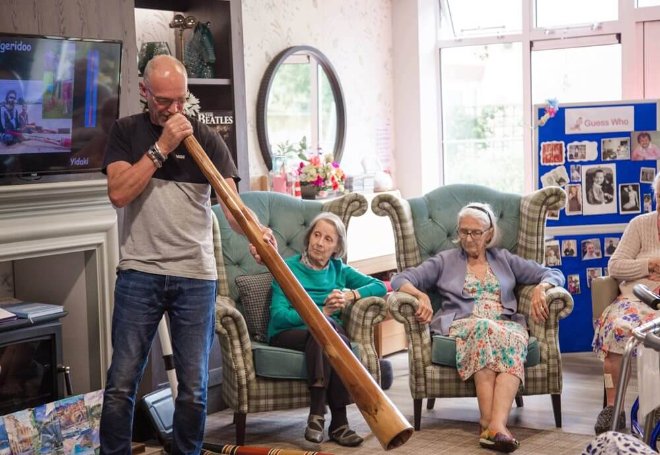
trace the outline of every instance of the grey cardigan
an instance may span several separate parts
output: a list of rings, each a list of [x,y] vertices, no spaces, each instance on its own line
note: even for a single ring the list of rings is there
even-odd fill
[[[402,285],[408,282],[421,291],[436,288],[441,298],[441,307],[433,317],[430,326],[431,332],[448,336],[450,324],[455,320],[467,317],[472,313],[474,306],[474,299],[464,293],[464,284],[467,271],[467,256],[461,247],[442,251],[416,267],[408,269],[396,275],[391,282],[393,290],[399,290]],[[559,270],[543,266],[532,260],[526,260],[504,249],[490,248],[486,252],[486,258],[501,287],[501,298],[504,309],[504,316],[527,327],[525,317],[517,312],[517,302],[513,290],[517,284],[536,284],[544,282],[558,286],[564,285],[564,276]]]

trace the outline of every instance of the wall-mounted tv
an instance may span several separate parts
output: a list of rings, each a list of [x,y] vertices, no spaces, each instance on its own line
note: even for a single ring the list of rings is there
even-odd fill
[[[23,35],[0,33],[0,185],[58,180],[54,176],[73,178],[73,174],[98,172],[102,165],[104,150],[108,132],[119,112],[121,41]]]

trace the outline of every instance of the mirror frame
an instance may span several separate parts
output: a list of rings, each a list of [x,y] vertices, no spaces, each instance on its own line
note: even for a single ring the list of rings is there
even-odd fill
[[[336,105],[337,121],[337,129],[333,153],[334,161],[340,163],[342,157],[345,140],[346,124],[345,105],[342,88],[335,70],[327,57],[319,50],[310,46],[293,46],[282,51],[270,63],[262,79],[258,94],[257,107],[257,134],[262,156],[268,170],[272,170],[272,151],[270,146],[266,108],[268,103],[268,98],[276,72],[290,55],[300,52],[304,52],[313,56],[324,70],[330,85]]]

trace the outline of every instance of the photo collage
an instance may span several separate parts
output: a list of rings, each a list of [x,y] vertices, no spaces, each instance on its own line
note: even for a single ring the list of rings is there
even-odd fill
[[[553,167],[540,176],[542,186],[562,186],[567,194],[567,201],[564,211],[567,216],[582,215],[616,214],[625,215],[653,211],[653,199],[650,187],[657,171],[657,163],[653,162],[660,159],[660,142],[660,131],[634,131],[629,135],[603,138],[599,141],[547,141],[540,144],[540,165]],[[639,170],[639,174],[632,177],[621,178],[617,173],[617,164],[625,161],[646,161]],[[558,214],[551,214],[548,219],[558,219]]]

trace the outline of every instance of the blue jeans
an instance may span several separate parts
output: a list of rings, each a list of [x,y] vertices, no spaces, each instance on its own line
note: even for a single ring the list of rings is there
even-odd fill
[[[178,381],[178,393],[173,420],[173,439],[172,454],[199,454],[202,442],[206,416],[208,376],[208,361],[214,334],[216,282],[212,281],[151,274],[130,270],[118,272],[112,326],[112,360],[107,377],[100,427],[101,454],[131,454],[133,416],[137,389],[145,368],[149,352],[160,320],[166,311],[169,315],[174,362]]]

